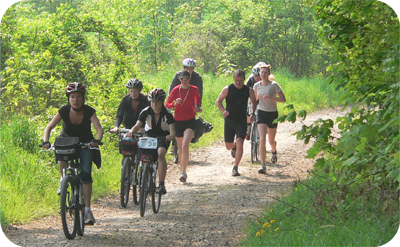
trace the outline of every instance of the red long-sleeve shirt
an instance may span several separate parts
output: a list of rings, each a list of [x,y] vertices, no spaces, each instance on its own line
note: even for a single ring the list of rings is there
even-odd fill
[[[182,89],[180,85],[174,87],[169,96],[165,105],[168,109],[175,108],[174,117],[176,121],[186,121],[195,118],[194,106],[200,104],[200,97],[198,89],[196,86],[189,85],[189,89]],[[174,107],[174,103],[177,98],[182,98],[182,104],[179,104]]]

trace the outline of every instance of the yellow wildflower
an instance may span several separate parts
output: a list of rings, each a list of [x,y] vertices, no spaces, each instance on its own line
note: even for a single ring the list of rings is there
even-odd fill
[[[272,225],[268,224],[267,228],[272,227],[270,226]]]
[[[275,231],[278,231],[279,229],[280,228],[276,228]]]
[[[271,220],[271,223],[275,223],[275,220]]]
[[[261,233],[261,236],[265,231],[261,229],[259,232]]]
[[[261,235],[260,231],[259,233],[258,231],[256,234],[257,237],[260,237]]]
[[[273,209],[271,209],[270,212],[273,212]]]
[[[263,224],[263,228],[267,228],[269,224],[268,222],[267,222]]]

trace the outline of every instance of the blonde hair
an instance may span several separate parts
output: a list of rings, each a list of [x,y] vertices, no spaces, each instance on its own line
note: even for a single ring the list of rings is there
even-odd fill
[[[270,64],[267,64],[259,66],[260,71],[262,68],[267,68],[269,72],[269,74],[268,78],[270,81],[274,81],[275,80],[275,76],[273,75],[271,71],[272,71],[272,66]]]

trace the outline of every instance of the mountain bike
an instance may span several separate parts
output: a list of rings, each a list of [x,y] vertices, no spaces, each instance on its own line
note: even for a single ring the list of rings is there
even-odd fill
[[[60,138],[57,138],[54,144],[47,150],[42,151],[54,151],[56,157],[56,161],[64,161],[68,163],[68,167],[63,170],[63,176],[61,184],[60,203],[62,225],[64,234],[67,239],[74,239],[76,235],[83,236],[85,224],[84,225],[85,211],[85,197],[84,199],[82,184],[80,178],[80,154],[82,149],[95,149],[99,150],[99,148],[90,146],[90,143],[80,143],[79,138],[71,137],[64,137]]]
[[[138,154],[137,143],[139,139],[139,135],[133,135],[133,138],[125,137],[125,133],[129,132],[129,129],[120,129],[117,133],[119,138],[120,148],[121,154],[123,155],[121,172],[120,181],[120,204],[125,209],[128,203],[131,185],[132,185],[132,189],[133,199],[134,204],[139,204],[138,196],[139,194],[137,189],[138,181],[138,173],[140,164],[138,160]]]
[[[259,160],[259,135],[257,127],[257,110],[256,113],[254,116],[254,120],[252,124],[251,125],[250,135],[251,149],[251,162],[254,163]]]
[[[139,179],[140,183],[139,187],[140,193],[139,203],[140,207],[140,216],[143,217],[145,213],[146,203],[148,196],[151,196],[152,208],[154,213],[158,213],[161,203],[161,198],[162,194],[159,187],[156,187],[156,184],[159,183],[158,171],[158,154],[157,152],[160,142],[165,141],[165,137],[159,137],[155,138],[151,137],[140,137],[139,140],[138,145],[140,152],[140,166]]]

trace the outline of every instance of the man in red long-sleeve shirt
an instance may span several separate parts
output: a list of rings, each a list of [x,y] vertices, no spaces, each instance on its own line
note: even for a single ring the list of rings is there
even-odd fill
[[[174,108],[175,128],[178,145],[178,153],[181,169],[181,176],[179,180],[182,182],[186,182],[187,177],[186,170],[189,159],[189,146],[190,142],[194,136],[195,124],[195,116],[197,112],[201,112],[200,99],[198,88],[189,84],[190,78],[190,73],[183,69],[179,74],[179,79],[181,84],[173,88],[165,104],[167,108]]]

